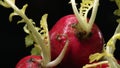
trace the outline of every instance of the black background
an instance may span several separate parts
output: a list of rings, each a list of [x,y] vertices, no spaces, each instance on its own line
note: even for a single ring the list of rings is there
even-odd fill
[[[24,32],[22,26],[23,28],[24,24],[21,24],[17,25],[16,22],[21,18],[19,17],[14,17],[12,22],[10,23],[8,19],[9,15],[12,11],[12,9],[8,9],[1,6],[0,7],[0,40],[1,38],[0,43],[1,43],[0,46],[0,62],[1,62],[0,66],[1,66],[0,68],[14,68],[17,62],[23,57],[30,54],[31,47],[27,48],[25,46],[24,41],[24,37],[27,35]],[[27,3],[29,5],[26,11],[26,15],[30,18],[32,18],[38,24],[41,17],[44,13],[48,13],[48,20],[49,31],[51,28],[55,23],[55,22],[63,16],[70,14],[74,13],[73,12],[70,4],[68,4],[69,0],[16,0],[16,5],[20,8],[22,8],[23,5]],[[118,8],[117,7],[115,3],[108,0],[100,0],[100,3],[97,15],[95,22],[101,30],[102,33],[105,40],[105,42],[107,42],[113,34],[117,25],[116,21],[117,15],[116,17],[113,13],[113,11]],[[117,42],[117,50],[115,52],[115,57],[118,59],[120,59],[120,56],[119,51],[120,47],[118,47],[119,42]],[[80,0],[76,0],[77,4],[78,3],[82,2]]]

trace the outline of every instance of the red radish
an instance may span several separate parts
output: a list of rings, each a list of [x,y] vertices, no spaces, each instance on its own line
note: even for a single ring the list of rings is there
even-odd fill
[[[103,47],[104,42],[103,37],[101,33],[101,32],[97,26],[98,25],[93,24],[90,28],[89,26],[91,25],[90,23],[93,22],[95,14],[91,16],[94,16],[88,21],[86,21],[86,19],[82,18],[84,19],[79,19],[79,14],[77,14],[77,13],[74,6],[73,5],[74,9],[75,15],[73,14],[62,17],[61,19],[56,22],[56,23],[50,31],[51,50],[52,60],[56,58],[60,53],[64,45],[63,45],[66,39],[67,39],[67,37],[70,42],[69,43],[69,47],[65,56],[63,60],[59,66],[61,67],[59,68],[79,68],[88,63],[89,63],[89,55],[97,52],[101,52]],[[71,0],[72,4],[74,2]],[[80,24],[81,22],[83,25],[83,26]],[[85,23],[87,22],[90,24]],[[88,29],[83,29],[86,28]],[[98,0],[94,0],[96,1]],[[88,3],[87,1],[86,3]],[[95,4],[97,4],[96,2]],[[91,20],[92,18],[93,20]],[[87,26],[85,25],[87,24]],[[86,27],[83,27],[84,26]]]
[[[107,64],[108,63],[96,66],[96,68],[108,68],[110,66]]]
[[[40,64],[37,62],[39,60],[40,61],[42,58],[41,56],[36,56],[36,55],[29,55],[29,56],[26,56],[23,58],[17,64],[15,68],[39,68],[40,67]],[[36,61],[36,60],[38,60]]]
[[[69,15],[68,15],[60,19],[54,26],[50,31],[51,46],[51,50],[52,58],[55,59],[59,54],[64,46],[63,44],[66,42],[63,42],[67,39],[66,38],[64,35],[68,36],[69,42],[70,40],[69,45],[69,47],[67,53],[68,51],[67,56],[66,58],[65,56],[66,60],[68,57],[69,55],[69,59],[65,61],[72,63],[73,62],[75,66],[79,66],[79,65],[81,66],[89,62],[88,57],[89,59],[89,55],[94,53],[96,52],[100,52],[102,50],[103,46],[103,38],[101,33],[98,27],[94,24],[91,32],[92,33],[88,38],[84,39],[79,39],[81,38],[77,36],[79,36],[79,32],[78,34],[77,31],[73,26],[78,23],[77,19],[76,19],[75,15],[71,15],[73,14]],[[65,65],[66,67],[67,62]]]

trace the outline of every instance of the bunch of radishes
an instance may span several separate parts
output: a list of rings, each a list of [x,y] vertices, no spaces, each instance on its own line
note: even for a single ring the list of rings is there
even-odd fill
[[[115,49],[115,44],[116,40],[120,38],[119,29],[119,24],[113,36],[108,42],[104,48],[104,46],[105,42],[101,32],[97,25],[95,24],[94,23],[96,17],[97,11],[99,4],[99,0],[82,0],[81,6],[78,13],[78,10],[76,6],[75,0],[71,0],[70,2],[72,6],[74,14],[67,15],[63,17],[59,20],[56,23],[48,33],[47,18],[47,14],[44,14],[41,19],[40,21],[40,25],[38,28],[35,23],[32,19],[29,19],[25,14],[25,9],[26,9],[28,5],[24,5],[22,9],[19,9],[15,4],[15,0],[3,0],[5,1],[0,1],[0,5],[1,5],[7,8],[11,8],[15,11],[9,15],[9,20],[12,21],[13,16],[20,16],[22,19],[17,23],[25,23],[24,30],[27,34],[26,38],[25,36],[25,40],[26,46],[29,46],[34,45],[34,47],[31,51],[31,55],[27,56],[23,58],[17,63],[16,68],[60,68],[104,68],[109,68],[107,67],[114,68],[119,68],[120,66],[115,58],[114,59],[113,53]],[[88,14],[91,10],[91,16],[92,17],[88,18]]]

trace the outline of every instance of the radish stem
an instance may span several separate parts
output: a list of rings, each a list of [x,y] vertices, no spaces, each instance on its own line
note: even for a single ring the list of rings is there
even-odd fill
[[[42,60],[40,62],[38,61],[41,65],[42,67],[47,68],[55,66],[59,64],[62,60],[67,50],[69,41],[67,39],[65,45],[63,49],[60,54],[55,60],[51,61],[50,45],[50,42],[48,28],[46,18],[47,18],[47,14],[45,14],[43,15],[41,20],[40,21],[40,26],[42,27],[39,27],[44,29],[40,31],[43,32],[45,32],[45,34],[40,34],[36,28],[37,27],[33,23],[32,19],[29,19],[25,14],[25,10],[27,6],[28,5],[23,6],[23,9],[20,10],[15,4],[15,0],[3,0],[5,1],[0,1],[0,5],[1,5],[7,8],[11,8],[15,11],[12,13],[11,14],[9,18],[10,21],[12,21],[12,17],[15,15],[17,15],[21,17],[23,19],[17,23],[25,22],[26,23],[28,28],[25,27],[24,29],[26,33],[30,34],[32,36],[35,43],[35,46],[39,48],[41,51]]]
[[[62,60],[64,57],[68,47],[69,41],[70,40],[66,40],[65,46],[64,47],[58,57],[54,60],[50,62],[45,66],[49,68],[52,67],[57,66]]]
[[[71,4],[73,9],[73,11],[75,15],[78,20],[79,24],[78,25],[80,26],[77,26],[81,28],[77,30],[81,31],[79,32],[84,32],[85,30],[86,34],[89,34],[91,32],[92,26],[96,17],[97,12],[99,3],[99,0],[82,0],[81,6],[80,9],[80,13],[78,12],[75,2],[75,0],[71,0]],[[89,22],[87,22],[87,18],[88,12],[92,7],[92,12]]]
[[[18,16],[21,16],[23,18],[27,25],[29,30],[32,32],[32,35],[33,33],[36,39],[36,43],[39,45],[40,45],[41,48],[43,53],[43,60],[44,60],[43,64],[46,65],[49,61],[50,63],[50,54],[49,56],[50,52],[49,49],[46,49],[49,47],[45,46],[45,45],[42,40],[40,35],[37,31],[32,23],[27,17],[25,14],[20,11],[20,9],[19,9],[14,5],[16,4],[13,4],[11,0],[3,0],[12,8],[13,8],[16,13],[20,15]]]
[[[90,64],[86,64],[88,65],[83,66],[83,68],[90,68],[94,67],[94,68],[98,66],[96,65],[108,64],[108,61],[101,61],[101,62]]]
[[[115,45],[118,38],[120,41],[120,22],[117,23],[119,23],[118,26],[117,26],[115,31],[113,35],[107,43],[106,50],[107,53],[113,55],[114,52],[116,48]],[[115,58],[116,57],[110,56],[112,57],[106,56],[108,61],[109,61],[111,68],[120,68],[120,66],[117,62]],[[120,1],[119,0],[115,0],[115,2],[118,7],[119,10],[120,8]],[[115,14],[118,15],[119,17],[119,14]],[[113,64],[113,65],[112,66],[112,64]]]

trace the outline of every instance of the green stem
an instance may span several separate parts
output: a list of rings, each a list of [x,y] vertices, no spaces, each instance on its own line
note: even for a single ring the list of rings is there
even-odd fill
[[[116,48],[115,49],[115,45],[117,40],[116,38],[112,40],[114,47],[114,48],[110,46],[106,46],[106,51],[111,54],[113,55],[114,52]],[[118,22],[118,26],[117,26],[115,31],[112,37],[110,38],[112,39],[114,35],[118,34],[119,32],[120,34],[120,22]],[[120,1],[119,0],[115,0],[116,5],[117,3],[118,8],[120,8],[120,5],[119,7]],[[108,42],[109,42],[109,41],[108,40]]]
[[[109,54],[105,56],[105,57],[108,61],[110,65],[108,65],[112,68],[120,68],[120,66],[117,62],[116,58],[114,56],[114,52],[116,48],[115,49],[116,40],[119,39],[120,39],[120,33],[118,33],[116,32],[117,30],[115,32],[115,33],[112,37],[107,43],[106,50],[105,49],[106,54]],[[118,27],[119,27],[119,26],[118,25]]]
[[[88,26],[87,28],[88,24],[82,20],[81,16],[80,16],[76,6],[75,0],[71,0],[71,4],[72,4],[73,11],[77,19],[78,19],[79,25],[84,31],[88,32]]]
[[[91,32],[92,26],[95,20],[98,8],[99,2],[99,0],[95,0],[91,1],[94,3],[86,2],[86,4],[85,3],[82,3],[80,11],[81,11],[81,15],[78,11],[75,3],[75,0],[71,0],[71,4],[73,9],[73,11],[79,23],[78,24],[79,26],[78,27],[82,28],[78,30],[81,32],[81,31],[85,31],[87,35],[88,34]],[[85,17],[88,15],[88,11],[92,8],[93,8],[92,11],[92,12],[89,22],[87,22],[87,18]],[[83,11],[83,7],[85,11],[84,13]],[[91,5],[85,5],[88,4],[89,4]],[[85,9],[85,7],[86,7],[86,8]]]
[[[96,63],[88,64],[82,67],[85,68],[93,68],[94,66],[94,68],[98,66],[98,65],[107,64],[108,64],[108,61],[103,61]]]
[[[40,35],[37,31],[34,26],[31,22],[27,17],[27,16],[20,11],[10,0],[5,0],[5,2],[13,8],[16,12],[17,13],[23,18],[28,26],[29,30],[33,33],[37,41],[36,42],[37,44],[41,46],[43,54],[43,58],[44,62],[43,62],[45,66],[49,61],[50,63],[50,53],[49,49],[47,51],[47,47],[48,49],[49,47],[50,46],[45,46],[45,45],[42,40]]]
[[[65,55],[68,47],[69,41],[70,40],[66,40],[65,46],[64,47],[58,57],[54,60],[50,62],[45,66],[49,68],[56,66],[61,62]]]
[[[104,57],[107,59],[107,60],[109,64],[109,68],[120,68],[120,67],[113,55],[109,56]]]
[[[120,25],[119,23],[114,33],[114,35],[118,33],[120,33]]]
[[[89,24],[89,31],[91,31],[92,27],[92,26],[94,23],[96,16],[99,4],[99,0],[95,0],[93,5],[92,14],[91,16],[88,24]]]

